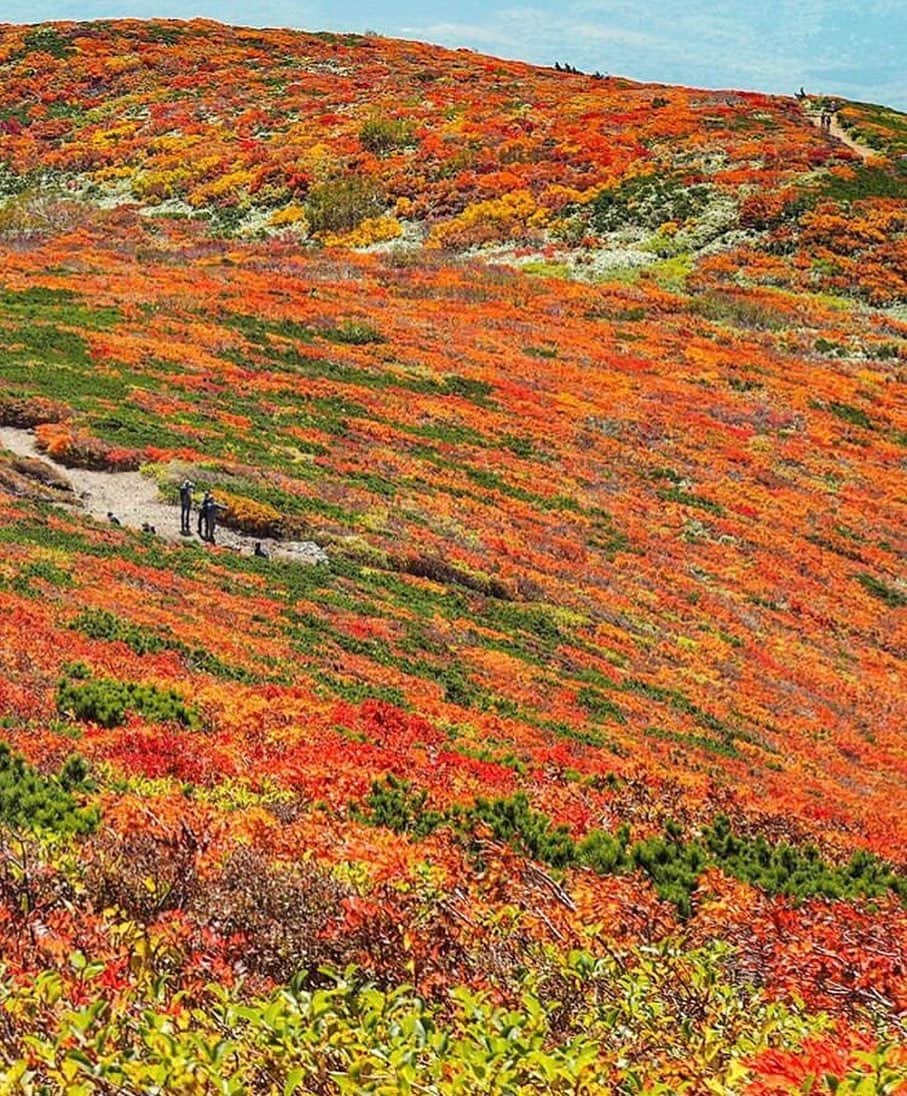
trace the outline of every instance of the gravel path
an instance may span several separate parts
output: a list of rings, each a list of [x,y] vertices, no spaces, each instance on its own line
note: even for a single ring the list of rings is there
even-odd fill
[[[195,513],[192,522],[193,534],[191,538],[182,537],[179,532],[179,508],[161,502],[155,482],[140,472],[108,472],[66,467],[50,458],[37,447],[34,434],[30,431],[12,427],[0,427],[0,446],[19,456],[40,460],[72,484],[73,501],[61,501],[60,505],[85,512],[100,521],[107,521],[108,512],[113,513],[124,527],[139,529],[146,523],[155,527],[157,535],[168,541],[195,540]],[[261,541],[272,557],[311,563],[327,562],[327,556],[321,547],[310,541]],[[217,532],[217,545],[251,553],[257,539],[219,525]]]

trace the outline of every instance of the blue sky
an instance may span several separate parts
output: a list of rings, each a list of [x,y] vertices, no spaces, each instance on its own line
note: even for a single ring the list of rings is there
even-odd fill
[[[530,4],[500,0],[461,0],[456,4],[435,0],[395,0],[377,4],[366,0],[63,0],[5,0],[0,18],[12,22],[33,22],[48,19],[87,19],[123,16],[188,18],[198,15],[238,24],[360,31],[368,29],[392,36],[418,39],[547,64],[561,59],[583,68],[665,82],[793,93],[799,86],[868,101],[883,102],[907,111],[907,0],[533,0]]]

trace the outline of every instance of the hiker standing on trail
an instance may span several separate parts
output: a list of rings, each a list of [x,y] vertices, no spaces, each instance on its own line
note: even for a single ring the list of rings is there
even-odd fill
[[[181,535],[190,535],[190,522],[192,506],[192,491],[195,485],[192,481],[185,479],[179,488],[179,492],[181,512]]]
[[[210,503],[214,501],[210,492],[206,490],[198,510],[197,527],[198,536],[203,540],[208,540],[208,515],[210,507]]]
[[[215,538],[217,518],[217,511],[222,508],[218,506],[213,496],[209,494],[207,505],[206,525],[207,533],[207,539],[209,543],[215,544]]]
[[[215,539],[218,511],[225,512],[226,508],[216,502],[211,492],[206,492],[199,512],[199,532],[203,540],[215,545]]]

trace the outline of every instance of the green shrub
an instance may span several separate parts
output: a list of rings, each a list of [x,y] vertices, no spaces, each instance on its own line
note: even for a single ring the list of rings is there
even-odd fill
[[[681,505],[702,509],[721,517],[725,513],[722,506],[713,500],[686,490],[682,487],[674,486],[669,488],[661,489],[656,493],[661,500],[675,502]]]
[[[71,629],[78,631],[92,639],[123,642],[138,655],[158,652],[165,649],[167,645],[164,640],[153,632],[123,620],[107,609],[84,609],[70,624]]]
[[[870,166],[863,164],[853,168],[852,177],[828,176],[823,179],[819,192],[821,196],[844,202],[858,201],[873,198],[884,198],[903,199],[907,198],[907,175],[903,168],[895,169],[884,166]]]
[[[444,378],[443,389],[445,393],[462,397],[481,406],[493,406],[490,399],[495,387],[489,382],[455,374],[450,374]]]
[[[346,232],[356,228],[363,220],[380,214],[385,206],[385,197],[378,183],[374,180],[362,176],[348,175],[327,181],[312,188],[306,202],[306,214],[312,233]]]
[[[764,837],[746,838],[735,835],[726,816],[719,816],[703,836],[708,856],[729,875],[754,885],[771,894],[784,894],[797,900],[821,895],[832,898],[878,897],[890,889],[903,897],[907,892],[906,881],[897,875],[891,867],[870,853],[859,849],[844,866],[835,866],[823,860],[817,847],[811,844],[800,847],[783,842],[771,846]]]
[[[524,792],[518,792],[511,797],[491,800],[480,798],[470,808],[460,808],[455,812],[459,829],[472,833],[480,826],[488,827],[495,840],[505,842],[525,855],[556,867],[566,867],[576,861],[576,846],[566,826],[554,824],[548,816],[531,808]]]
[[[629,852],[633,866],[645,872],[651,879],[660,898],[674,903],[682,917],[687,917],[692,913],[691,896],[698,883],[699,877],[708,865],[708,856],[697,841],[683,842],[669,822],[665,837],[655,836],[634,844]]]
[[[609,719],[621,724],[626,723],[626,718],[619,706],[612,702],[599,691],[589,687],[582,687],[577,694],[577,701],[594,719]]]
[[[5,743],[0,743],[0,824],[9,828],[46,830],[67,834],[85,834],[96,828],[99,816],[96,808],[81,808],[72,793],[90,789],[88,764],[78,756],[70,757],[62,768],[59,777],[45,777],[29,765]]]
[[[371,825],[387,827],[397,833],[405,833],[417,837],[425,837],[445,822],[444,815],[439,812],[426,809],[427,792],[423,789],[414,790],[411,782],[389,773],[383,780],[374,781],[366,801],[366,812],[357,811],[356,815]]]
[[[382,155],[413,144],[413,124],[407,120],[372,117],[362,125],[359,134],[360,142],[365,149],[377,155]]]
[[[181,655],[190,670],[206,672],[228,680],[249,681],[254,679],[254,675],[242,668],[229,665],[203,648],[191,647],[169,634],[161,634],[121,618],[108,610],[88,608],[84,610],[70,623],[69,627],[93,639],[124,642],[137,655],[154,654],[164,650],[172,650]]]
[[[577,842],[564,825],[556,825],[545,813],[533,809],[522,790],[507,798],[478,799],[470,806],[456,806],[445,813],[426,809],[426,791],[414,789],[408,781],[390,775],[382,782],[374,782],[364,811],[353,811],[371,825],[383,826],[418,838],[448,823],[469,842],[474,842],[478,831],[487,829],[495,840],[505,843],[522,855],[557,868],[585,866],[601,875],[624,875],[639,870],[649,878],[660,898],[675,905],[680,916],[687,919],[692,913],[692,897],[705,870],[716,865],[728,875],[754,886],[771,895],[781,895],[799,901],[819,896],[835,899],[875,898],[891,891],[907,902],[907,879],[869,852],[857,851],[846,864],[838,866],[823,860],[815,845],[770,844],[762,835],[747,837],[733,833],[728,817],[721,815],[697,838],[685,839],[678,823],[667,819],[662,832],[631,844],[629,826],[623,825],[613,834],[596,829]]]
[[[682,222],[698,216],[708,204],[711,189],[705,185],[687,185],[681,178],[669,178],[657,175],[649,175],[627,179],[615,187],[603,191],[592,204],[591,226],[598,232],[616,231],[628,225],[654,229],[669,221]]]
[[[74,52],[74,46],[58,30],[50,26],[35,27],[27,33],[24,39],[24,53],[38,52],[48,54],[58,59],[65,58]]]
[[[78,721],[93,723],[108,728],[125,724],[128,712],[135,712],[151,722],[175,722],[189,728],[197,728],[201,722],[198,712],[187,704],[179,692],[173,689],[160,689],[154,685],[121,681],[111,678],[90,678],[81,667],[76,667],[58,683],[57,708],[63,714]]]
[[[783,315],[762,301],[750,297],[742,292],[710,291],[694,298],[691,302],[691,310],[711,322],[725,324],[742,329],[765,330],[775,331],[783,329],[787,321]]]
[[[861,409],[855,406],[835,401],[828,403],[828,409],[839,418],[846,422],[871,430],[875,428],[872,419]]]
[[[619,874],[628,870],[629,864],[627,849],[629,837],[629,827],[623,824],[614,835],[601,830],[592,830],[579,844],[577,850],[579,861],[601,875]]]

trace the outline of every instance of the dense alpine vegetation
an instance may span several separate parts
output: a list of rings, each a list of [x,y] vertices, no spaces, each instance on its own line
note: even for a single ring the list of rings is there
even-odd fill
[[[906,743],[907,119],[883,107],[843,103],[837,115],[854,148],[812,124],[820,102],[639,84],[365,36],[229,29],[213,23],[122,22],[0,28],[0,429],[26,431],[58,466],[148,477],[173,509],[173,527],[152,533],[92,520],[41,461],[0,450],[0,1092],[135,1093],[895,1093],[907,1091],[907,747]],[[315,540],[329,561],[312,565],[207,546],[178,534],[177,486],[187,477],[218,496],[227,526],[267,540]]]

